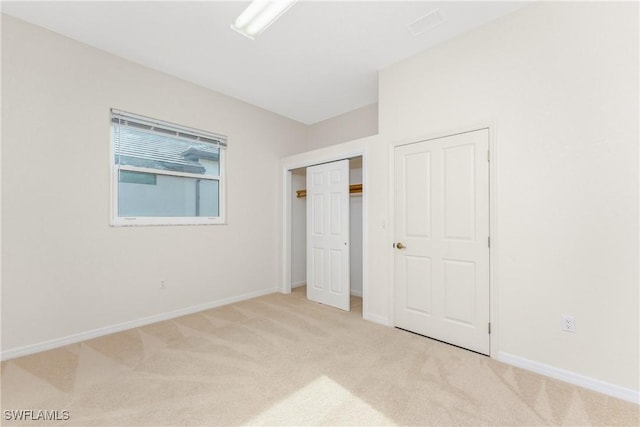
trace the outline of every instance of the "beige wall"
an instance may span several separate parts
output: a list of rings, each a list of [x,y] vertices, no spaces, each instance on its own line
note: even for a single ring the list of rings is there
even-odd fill
[[[140,66],[15,19],[2,16],[2,353],[37,344],[195,306],[273,291],[278,287],[277,238],[277,191],[279,187],[278,161],[280,157],[304,150],[307,127],[264,110]],[[109,111],[110,107],[228,135],[227,213],[228,226],[109,227]],[[166,281],[166,289],[160,290],[160,280]]]
[[[362,138],[374,135],[378,133],[378,104],[373,104],[330,118],[309,126],[307,138],[307,150],[314,150],[332,145]]]
[[[638,164],[639,121],[638,2],[618,3],[596,2],[543,2],[522,10],[446,44],[383,70],[379,81],[380,133],[389,143],[481,124],[490,124],[495,147],[496,205],[492,257],[497,257],[497,298],[499,356],[530,360],[637,391],[639,387]],[[577,330],[575,334],[560,331],[561,314],[575,315]]]

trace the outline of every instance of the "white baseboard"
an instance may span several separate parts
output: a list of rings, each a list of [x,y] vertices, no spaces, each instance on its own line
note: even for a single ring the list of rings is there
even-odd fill
[[[543,375],[576,385],[598,392],[633,403],[640,404],[640,391],[627,388],[582,375],[577,373],[510,354],[509,353],[499,352],[497,359],[498,361]]]
[[[299,281],[301,282],[292,283],[291,286],[292,289],[295,288],[301,287],[306,285],[306,281]]]
[[[363,319],[379,324],[386,326],[392,326],[387,318],[386,318],[376,315],[368,313],[363,313]]]
[[[250,299],[277,292],[278,288],[272,288],[253,292],[184,308],[114,325],[95,329],[39,343],[2,351],[0,357],[2,361],[32,354],[52,349],[106,335],[146,325],[153,323],[186,315],[233,303]]]
[[[363,296],[362,291],[363,290],[357,290],[351,289],[350,292],[351,295],[354,296],[361,297]]]

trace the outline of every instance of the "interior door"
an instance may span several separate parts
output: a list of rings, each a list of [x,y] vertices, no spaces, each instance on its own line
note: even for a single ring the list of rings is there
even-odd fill
[[[311,300],[348,311],[350,310],[349,207],[349,160],[342,160],[335,162],[313,166],[307,169],[307,298]]]
[[[395,326],[485,354],[489,354],[489,184],[488,129],[476,131],[397,147],[395,151],[395,265]]]

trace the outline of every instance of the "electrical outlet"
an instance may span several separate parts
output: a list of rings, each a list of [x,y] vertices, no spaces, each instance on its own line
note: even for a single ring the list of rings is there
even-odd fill
[[[166,284],[164,280],[161,280],[160,283],[160,289],[162,290],[166,289]]]
[[[562,330],[565,331],[574,333],[576,332],[576,328],[575,319],[573,316],[569,315],[562,315]]]

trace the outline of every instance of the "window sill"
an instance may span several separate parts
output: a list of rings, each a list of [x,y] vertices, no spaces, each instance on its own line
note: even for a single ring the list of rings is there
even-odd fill
[[[116,218],[112,218],[110,222],[110,226],[115,227],[149,226],[178,226],[201,225],[226,225],[226,222],[221,217],[204,217],[200,218],[192,217],[154,217],[134,217],[130,218],[126,217],[120,217]]]

